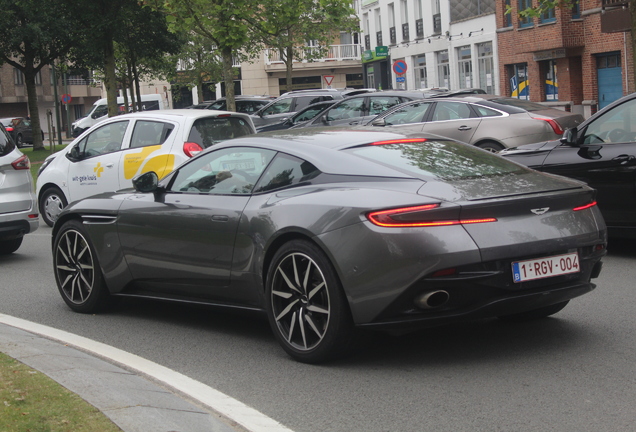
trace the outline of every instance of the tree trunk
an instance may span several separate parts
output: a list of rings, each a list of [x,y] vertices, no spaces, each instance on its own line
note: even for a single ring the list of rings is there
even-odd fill
[[[33,134],[33,151],[41,150],[45,150],[43,143],[40,123],[35,78],[36,72],[34,71],[32,59],[27,59],[24,74],[27,93],[29,116],[30,117]]]
[[[235,112],[236,110],[235,98],[234,85],[234,75],[232,69],[233,60],[232,59],[232,49],[227,47],[222,49],[223,75],[225,84],[225,88],[226,94],[225,93],[227,110]]]
[[[106,89],[108,109],[108,116],[111,117],[118,115],[117,94],[117,86],[116,69],[114,49],[114,42],[111,40],[105,42],[104,59],[104,85]]]
[[[293,51],[294,47],[290,45],[286,49],[285,63],[286,65],[286,91],[288,92],[292,91],[293,87],[292,82],[292,77],[293,65],[294,53]]]
[[[141,98],[140,85],[140,81],[138,71],[136,64],[136,59],[134,55],[132,56],[133,80],[135,90],[137,105],[137,111],[143,111],[143,104]]]

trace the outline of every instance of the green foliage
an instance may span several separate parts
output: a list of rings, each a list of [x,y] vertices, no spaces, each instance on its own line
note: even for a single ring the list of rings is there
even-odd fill
[[[570,8],[579,2],[579,0],[540,0],[533,6],[522,10],[518,10],[518,16],[521,18],[536,18],[547,12],[552,9],[561,8]],[[505,13],[509,15],[512,11],[512,7],[507,5]]]

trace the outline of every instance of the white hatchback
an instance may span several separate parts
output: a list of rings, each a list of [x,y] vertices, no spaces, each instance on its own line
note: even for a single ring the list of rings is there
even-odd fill
[[[36,191],[42,219],[51,227],[63,208],[70,202],[100,193],[132,187],[132,179],[145,172],[154,171],[161,178],[179,165],[204,149],[224,140],[256,133],[249,115],[233,112],[183,109],[179,110],[152,111],[129,114],[113,117],[94,126],[78,137],[63,150],[52,155],[43,162],[38,174]]]

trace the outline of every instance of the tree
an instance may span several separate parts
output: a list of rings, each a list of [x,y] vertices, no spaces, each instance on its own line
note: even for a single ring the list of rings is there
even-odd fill
[[[73,8],[68,0],[52,0],[45,2],[38,0],[0,0],[0,62],[11,65],[23,74],[27,92],[28,107],[33,129],[33,150],[44,150],[42,135],[37,132],[41,130],[36,90],[36,78],[38,74],[45,66],[50,65],[57,59],[61,59],[65,57],[78,37],[75,31]]]
[[[286,91],[292,91],[292,82],[293,60],[298,58],[297,51],[299,47],[303,47],[310,41],[318,41],[318,47],[312,47],[305,50],[304,58],[308,60],[323,57],[328,47],[338,35],[340,31],[352,32],[359,28],[358,20],[349,0],[261,0],[258,7],[253,8],[253,14],[247,18],[251,25],[255,29],[265,45],[279,50],[286,67]]]
[[[225,84],[228,110],[235,111],[233,59],[253,53],[258,48],[250,34],[250,29],[246,21],[246,17],[254,7],[259,7],[249,0],[153,0],[152,4],[156,8],[164,8],[168,14],[167,19],[172,30],[177,31],[191,31],[214,44],[222,62],[222,73]]]

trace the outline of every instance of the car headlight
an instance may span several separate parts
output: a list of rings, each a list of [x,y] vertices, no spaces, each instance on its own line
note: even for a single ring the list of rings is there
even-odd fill
[[[42,175],[41,174],[46,168],[55,158],[53,157],[49,158],[48,158],[43,162],[38,171],[38,176]]]

